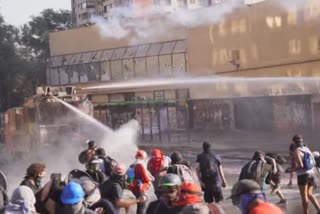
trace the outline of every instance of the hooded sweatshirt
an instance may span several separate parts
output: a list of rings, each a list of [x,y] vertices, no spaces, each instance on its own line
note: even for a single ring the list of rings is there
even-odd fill
[[[36,213],[34,203],[35,205],[36,200],[33,192],[30,187],[24,186],[19,186],[19,187],[15,189],[12,195],[11,199],[9,203],[6,207],[5,210],[5,214],[29,214]]]

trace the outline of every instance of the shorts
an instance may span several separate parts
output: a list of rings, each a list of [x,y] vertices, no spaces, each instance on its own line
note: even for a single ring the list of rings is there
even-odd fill
[[[224,197],[223,198],[222,188],[220,187],[216,186],[214,187],[206,187],[202,189],[204,192],[204,201],[207,203],[211,203],[213,202],[218,203],[222,201],[223,201]]]
[[[313,174],[301,174],[303,175],[299,175],[298,174],[297,179],[298,186],[306,186],[304,185],[313,186],[315,183],[315,178]]]

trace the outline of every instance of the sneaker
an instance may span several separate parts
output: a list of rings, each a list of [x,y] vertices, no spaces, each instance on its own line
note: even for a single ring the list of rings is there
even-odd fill
[[[283,204],[287,204],[287,200],[285,199],[280,200],[277,204],[279,205]]]

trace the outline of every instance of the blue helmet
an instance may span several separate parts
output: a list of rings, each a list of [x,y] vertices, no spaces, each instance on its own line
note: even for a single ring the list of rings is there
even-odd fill
[[[73,182],[69,182],[64,188],[61,195],[61,200],[63,203],[68,205],[80,203],[79,202],[84,198],[85,194],[85,193],[83,189],[79,183]]]

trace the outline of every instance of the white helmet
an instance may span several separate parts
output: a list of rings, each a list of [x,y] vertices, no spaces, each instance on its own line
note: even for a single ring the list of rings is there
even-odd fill
[[[319,157],[320,155],[320,153],[318,151],[314,151],[313,154],[314,157]]]

